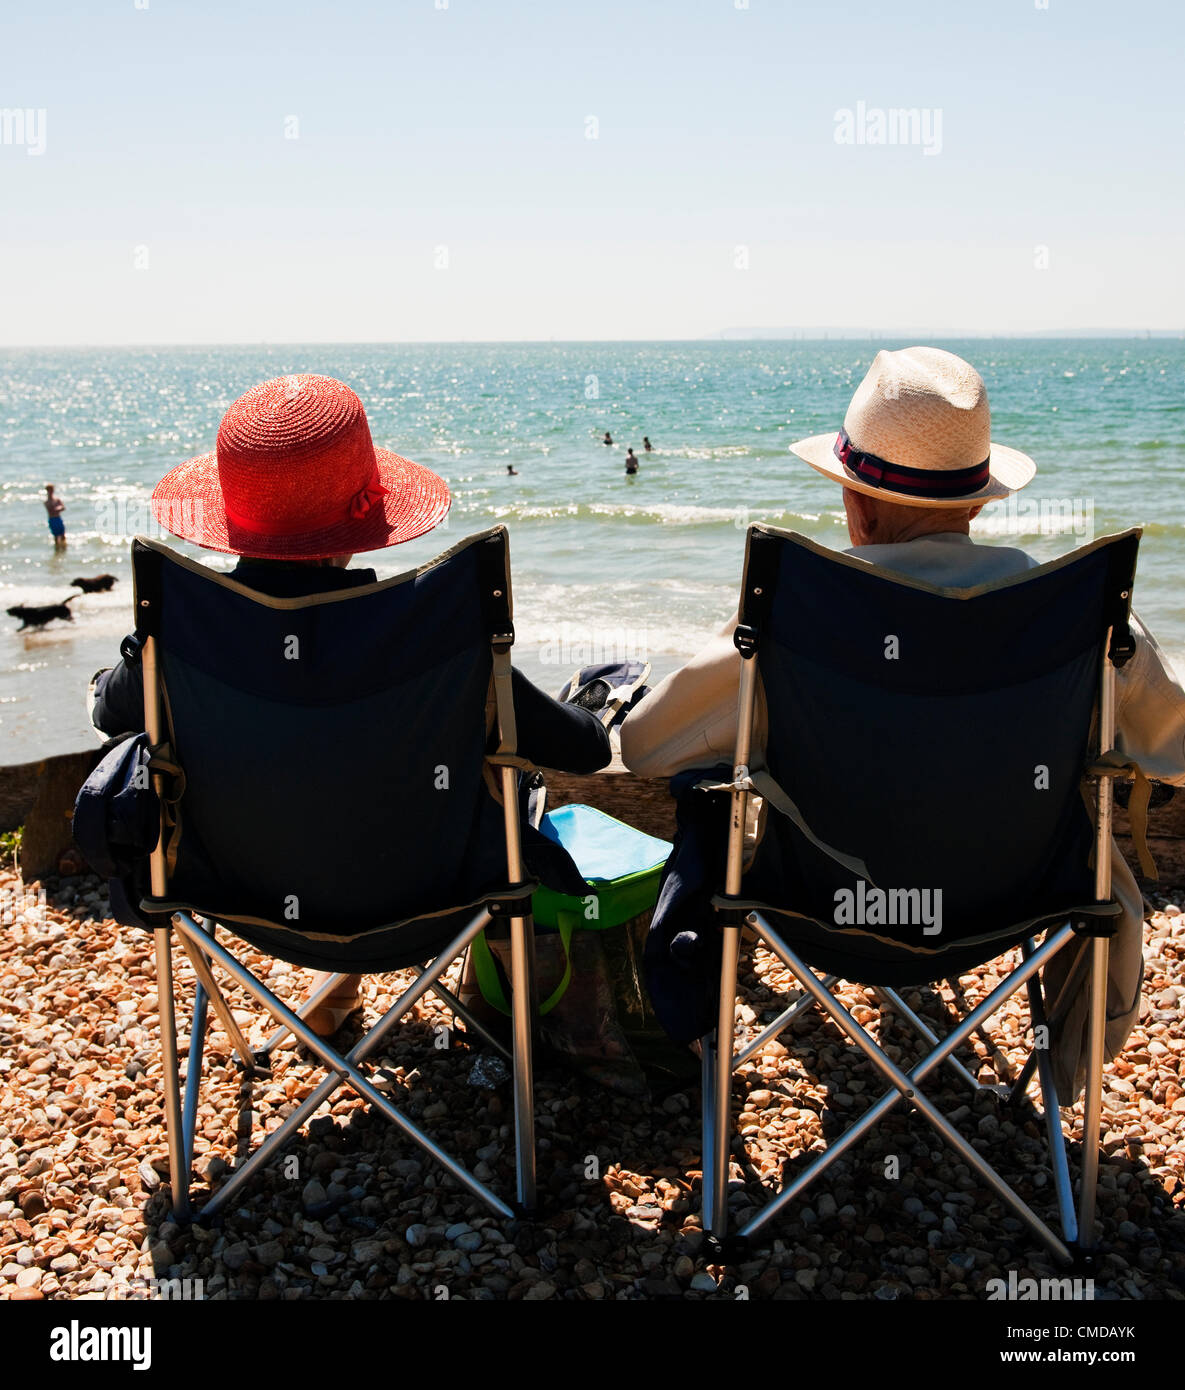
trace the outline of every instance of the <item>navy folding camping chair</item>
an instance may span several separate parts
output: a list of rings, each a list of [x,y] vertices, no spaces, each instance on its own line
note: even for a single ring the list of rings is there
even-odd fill
[[[532,880],[524,876],[510,659],[513,637],[507,534],[500,526],[470,538],[416,571],[372,584],[295,599],[261,594],[150,541],[133,542],[136,636],[142,662],[147,732],[157,758],[154,781],[162,800],[162,835],[150,861],[151,891],[141,908],[156,915],[155,948],[173,1205],[186,1213],[208,1005],[212,1006],[247,1068],[291,1034],[329,1073],[204,1205],[202,1219],[212,1216],[345,1083],[493,1210],[510,1217],[513,1208],[438,1145],[362,1073],[361,1065],[429,989],[473,1032],[512,1061],[517,1199],[521,1211],[536,1202],[532,1073]],[[511,937],[512,1047],[508,1050],[486,1031],[442,981],[450,965],[492,921]],[[347,973],[387,972],[415,966],[419,975],[367,1034],[343,1057],[301,1021]],[[290,964],[338,972],[294,1013],[217,939],[219,928]],[[281,1025],[259,1052],[252,1051],[214,976],[215,966],[256,999]],[[175,932],[197,979],[183,1095],[180,1087],[171,946]],[[497,753],[487,750],[487,703],[491,690],[496,704]]]
[[[1130,599],[1140,532],[1130,530],[1003,581],[957,590],[934,587],[825,549],[799,536],[759,525],[750,529],[736,643],[742,658],[734,781],[714,789],[731,796],[724,892],[713,898],[722,949],[716,1029],[703,1040],[703,1225],[719,1239],[727,1234],[731,1084],[734,1071],[783,1031],[799,1009],[815,1001],[890,1084],[884,1096],[742,1225],[739,1237],[754,1236],[903,1099],[914,1107],[1059,1261],[1068,1261],[1093,1245],[1109,942],[1119,909],[1111,900],[1111,779],[1116,776],[1114,670],[1131,656]],[[1062,1235],[1056,1235],[926,1096],[921,1083],[944,1063],[973,1088],[981,1085],[956,1054],[1014,992],[1026,987],[1035,1043],[1048,1017],[1038,971],[1082,935],[1091,937],[1089,1023],[1079,1199],[1075,1205],[1049,1051],[1036,1045],[1011,1092],[1018,1101],[1038,1072]],[[741,935],[751,927],[801,984],[804,993],[759,1035],[736,1045],[734,1016]],[[902,1000],[898,987],[955,978],[1016,948],[1024,954],[1018,967],[942,1039]],[[893,1061],[830,989],[836,976],[868,987],[932,1049],[908,1071]],[[764,828],[749,866],[745,864],[746,809],[752,794],[766,800]],[[764,760],[750,756],[759,680],[769,716]]]

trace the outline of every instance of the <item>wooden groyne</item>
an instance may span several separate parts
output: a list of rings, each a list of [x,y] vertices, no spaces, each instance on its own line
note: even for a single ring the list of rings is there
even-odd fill
[[[58,872],[62,857],[73,849],[69,823],[77,791],[98,760],[100,750],[93,748],[0,769],[0,832],[23,828],[19,865],[26,882]],[[550,807],[576,803],[588,804],[647,833],[667,840],[674,838],[674,800],[669,796],[667,779],[638,777],[616,761],[598,773],[581,776],[551,771],[545,773]],[[1185,894],[1185,790],[1150,814],[1149,844],[1160,871],[1159,891]],[[1129,862],[1135,867],[1126,812],[1116,806],[1115,819],[1116,839]]]

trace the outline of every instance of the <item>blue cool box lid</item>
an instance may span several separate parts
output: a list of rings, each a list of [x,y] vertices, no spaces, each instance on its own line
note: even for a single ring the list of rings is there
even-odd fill
[[[663,864],[671,853],[670,843],[637,830],[593,808],[583,805],[566,805],[546,813],[540,826],[540,832],[569,852],[583,877],[590,882],[610,882],[653,869]]]

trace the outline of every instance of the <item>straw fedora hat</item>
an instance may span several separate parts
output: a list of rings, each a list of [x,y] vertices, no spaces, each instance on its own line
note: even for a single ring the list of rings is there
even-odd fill
[[[948,351],[930,347],[913,347],[879,352],[852,399],[839,434],[817,435],[791,445],[790,450],[823,474],[851,489],[902,504],[930,507],[965,508],[1008,496],[1031,482],[1037,466],[1026,454],[991,441],[989,404],[983,380],[970,364]]]
[[[215,451],[191,458],[170,471],[156,486],[151,500],[155,518],[168,530],[207,549],[257,558],[318,559],[393,546],[428,532],[444,518],[451,502],[447,483],[432,471],[373,444],[362,401],[346,384],[325,376],[304,374],[269,380],[253,387],[228,407],[218,432]]]

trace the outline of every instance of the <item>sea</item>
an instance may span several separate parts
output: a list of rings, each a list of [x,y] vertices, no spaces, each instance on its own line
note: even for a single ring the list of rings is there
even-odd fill
[[[88,679],[117,659],[120,639],[132,626],[129,545],[134,534],[162,535],[147,506],[154,483],[176,462],[213,448],[220,417],[233,399],[257,381],[302,371],[346,380],[364,401],[375,442],[437,470],[450,484],[454,503],[444,526],[414,542],[356,558],[386,577],[417,566],[467,535],[500,523],[509,529],[514,581],[517,664],[543,688],[557,692],[574,670],[588,662],[644,657],[658,678],[692,656],[736,608],[747,525],[762,520],[842,549],[848,543],[840,490],[788,452],[796,439],[839,428],[851,395],[879,349],[907,345],[885,340],[764,341],[11,349],[0,351],[0,606],[61,602],[75,577],[111,573],[118,581],[111,593],[83,596],[70,605],[75,619],[17,635],[17,620],[0,616],[0,766],[95,745],[84,707]],[[938,343],[973,362],[987,381],[995,439],[1029,453],[1039,465],[1036,479],[1017,499],[987,508],[972,528],[977,540],[1021,546],[1042,561],[1129,525],[1144,527],[1134,604],[1180,673],[1185,667],[1185,340],[979,339]],[[42,504],[46,482],[66,501],[67,549],[55,553]],[[178,549],[222,570],[233,561],[176,540]],[[627,445],[641,460],[636,476],[624,472]]]

